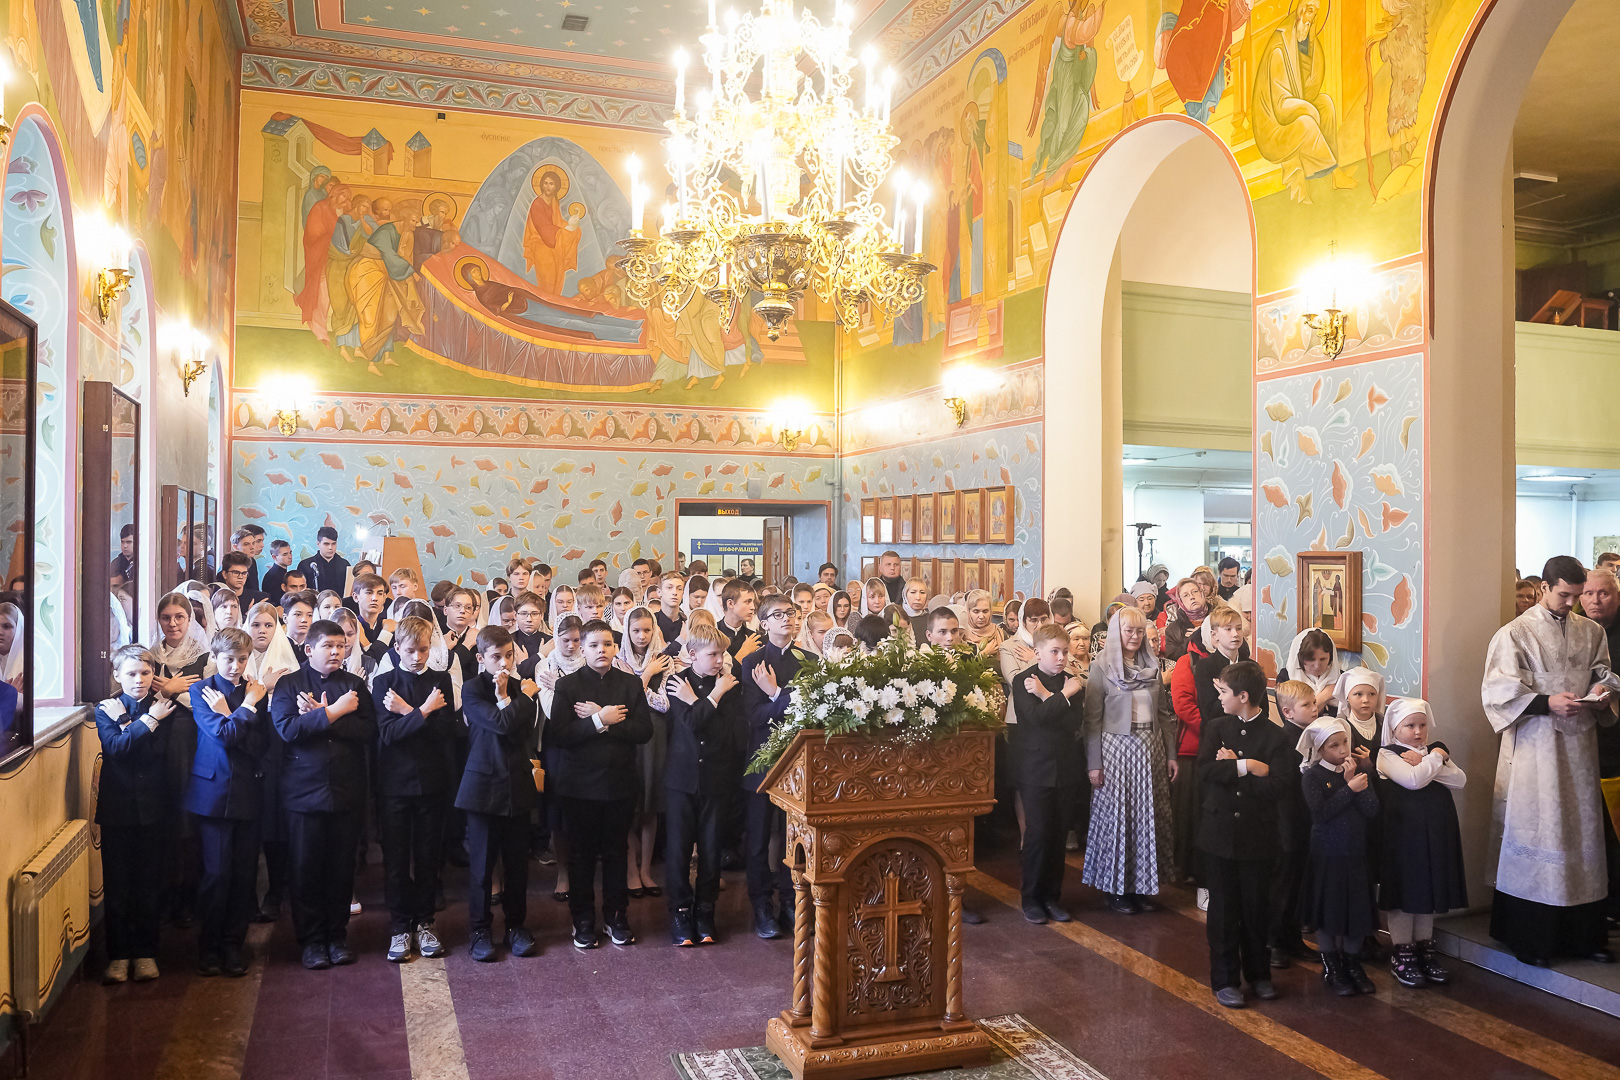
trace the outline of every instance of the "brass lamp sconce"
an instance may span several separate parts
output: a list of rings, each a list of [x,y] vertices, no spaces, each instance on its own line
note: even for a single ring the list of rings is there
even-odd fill
[[[208,336],[186,322],[170,320],[160,328],[160,341],[163,347],[175,353],[177,373],[182,385],[184,395],[188,396],[192,384],[207,371],[206,354],[212,343]]]
[[[128,233],[106,216],[105,211],[99,210],[82,215],[77,223],[80,255],[93,274],[93,293],[98,316],[103,325],[107,322],[118,299],[129,287],[133,280],[133,272],[130,268],[132,244]]]
[[[976,393],[980,393],[993,387],[997,381],[993,375],[970,363],[957,363],[945,368],[942,373],[941,387],[943,403],[951,415],[956,427],[963,427],[967,419],[969,398]]]
[[[270,424],[275,426],[283,436],[290,437],[294,435],[303,419],[302,412],[309,398],[309,388],[304,380],[294,378],[285,380],[284,385],[277,392],[265,394],[266,405],[270,410]]]
[[[1309,274],[1301,291],[1304,305],[1308,310],[1300,316],[1303,324],[1314,334],[1324,356],[1329,360],[1338,359],[1346,344],[1348,317],[1348,309],[1373,290],[1372,276],[1365,267],[1353,261],[1339,260],[1335,240],[1329,244],[1329,259]]]
[[[797,400],[777,402],[772,410],[769,422],[783,448],[790,453],[797,451],[806,435],[812,433],[813,415],[807,404]]]
[[[205,361],[198,359],[194,359],[181,365],[179,369],[179,377],[181,381],[184,395],[189,397],[189,390],[196,379],[206,372],[207,366]]]

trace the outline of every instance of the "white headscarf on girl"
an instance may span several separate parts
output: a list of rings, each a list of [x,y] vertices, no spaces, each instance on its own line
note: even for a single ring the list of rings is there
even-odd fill
[[[275,616],[273,632],[269,644],[265,650],[253,649],[245,668],[245,677],[262,682],[268,673],[279,670],[289,674],[298,670],[299,661],[285,630],[280,617],[280,609],[267,601],[255,604],[243,618],[243,629],[251,634],[251,625],[258,612],[267,612]]]
[[[452,663],[451,655],[442,632],[430,606],[427,602],[414,598],[401,605],[397,618],[401,620],[413,616],[426,620],[432,628],[427,669],[446,672],[450,674],[454,695],[454,707],[460,710],[463,679],[461,663]],[[393,655],[397,652],[397,646],[380,658],[373,673],[373,679],[387,671],[394,669]]]
[[[725,586],[729,581],[725,579],[713,578],[710,582],[710,587],[702,607],[714,616],[717,626],[724,622],[724,605],[722,596]]]
[[[13,624],[15,630],[10,649],[0,661],[0,678],[11,684],[22,673],[25,659],[24,638],[24,617],[19,606],[11,603],[2,603],[0,607],[0,616],[9,619]]]
[[[562,655],[560,648],[553,647],[536,667],[535,681],[539,686],[538,696],[544,715],[549,718],[554,697],[554,681],[552,688],[548,688],[540,677],[540,667],[544,666],[554,672],[558,678],[582,668],[586,663],[582,647],[578,649],[574,657],[568,658]],[[561,616],[562,620],[572,618],[576,623],[580,622],[579,616],[570,612]],[[562,638],[562,627],[558,625],[553,646]]]
[[[1404,749],[1427,750],[1427,746],[1412,746],[1397,739],[1395,732],[1403,721],[1415,714],[1424,714],[1427,718],[1427,738],[1431,744],[1435,739],[1435,721],[1432,709],[1427,700],[1411,697],[1391,697],[1388,702],[1383,720],[1382,743],[1384,747],[1400,746]]]
[[[836,590],[827,598],[824,608],[828,615],[833,618],[833,629],[847,628],[848,622],[855,617],[856,610],[854,601],[845,590]],[[841,622],[835,614],[837,601],[841,595],[850,605],[849,612]]]
[[[822,636],[820,655],[828,662],[835,662],[854,648],[856,643],[852,634],[845,628],[834,625]],[[835,654],[832,650],[838,650]]]
[[[649,664],[664,651],[665,645],[657,620],[650,608],[639,605],[627,612],[622,629],[624,636],[623,644],[614,658],[613,666],[641,678]],[[629,625],[639,617],[644,617],[652,622],[652,635],[646,650],[639,658],[634,655],[634,649],[629,634]],[[669,701],[661,685],[649,684],[646,688],[646,697],[650,708],[658,712],[668,712]]]
[[[514,596],[510,593],[497,598],[490,606],[489,624],[504,627],[503,619],[506,608],[510,607],[515,617],[516,611],[516,601]],[[520,664],[528,659],[528,651],[514,639],[514,665]]]
[[[1350,730],[1343,718],[1331,716],[1321,716],[1303,730],[1296,744],[1296,749],[1301,758],[1300,772],[1306,772],[1315,764],[1322,763],[1326,767],[1337,770],[1337,766],[1328,765],[1321,759],[1321,749],[1333,735],[1342,733],[1348,736]]]
[[[172,647],[165,643],[160,620],[156,625],[151,651],[160,664],[172,672],[178,672],[209,653],[210,639],[195,617],[191,598],[183,592],[171,592],[160,599],[155,610],[161,620],[162,611],[171,606],[183,606],[188,616],[187,628],[184,636]],[[210,658],[205,674],[214,666]]]
[[[1296,634],[1289,647],[1284,667],[1291,679],[1303,682],[1310,686],[1313,691],[1320,691],[1323,687],[1335,682],[1343,672],[1343,663],[1330,638],[1328,643],[1329,663],[1321,676],[1311,676],[1306,672],[1300,655],[1306,636],[1313,633],[1314,627]],[[1326,637],[1325,632],[1315,631]]]
[[[1381,675],[1363,666],[1359,666],[1341,673],[1335,686],[1334,697],[1340,718],[1344,719],[1356,733],[1369,742],[1376,740],[1378,733],[1378,710],[1383,707],[1385,682]],[[1348,701],[1349,692],[1360,686],[1371,686],[1376,692],[1376,702],[1374,716],[1365,722],[1356,719]]]
[[[566,592],[570,599],[574,600],[576,591],[574,587],[564,584],[560,584],[553,587],[550,595],[548,604],[547,623],[551,633],[555,635],[555,627],[562,616],[573,613],[572,605],[567,612],[559,611],[558,602],[562,594]]]
[[[179,588],[193,603],[193,621],[197,622],[196,608],[200,605],[202,609],[201,624],[209,642],[217,630],[215,623],[212,602],[212,594],[201,581],[189,580],[181,584]]]

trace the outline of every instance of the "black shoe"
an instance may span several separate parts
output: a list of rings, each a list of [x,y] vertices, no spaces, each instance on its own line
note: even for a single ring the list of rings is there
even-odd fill
[[[1260,1000],[1265,1001],[1275,1000],[1280,996],[1273,983],[1269,980],[1262,980],[1251,983],[1251,989],[1256,997]]]
[[[781,937],[782,933],[777,921],[775,913],[771,911],[768,905],[756,905],[754,912],[756,935],[761,938],[769,940]]]
[[[738,871],[745,869],[745,863],[739,852],[734,849],[722,850],[720,867],[722,871]]]
[[[694,921],[696,939],[699,944],[712,944],[716,942],[715,916],[712,908],[702,907],[695,910]]]
[[[1376,993],[1376,986],[1364,970],[1359,956],[1352,954],[1346,954],[1344,961],[1344,971],[1347,978],[1358,994],[1371,995]]]
[[[1046,902],[1043,906],[1048,917],[1052,922],[1065,923],[1072,921],[1072,917],[1069,912],[1060,905],[1054,902]]]
[[[1615,954],[1609,948],[1600,948],[1590,953],[1588,957],[1591,961],[1604,964],[1610,964],[1616,962]],[[1433,979],[1430,975],[1431,981],[1438,981]],[[1428,975],[1427,969],[1424,974]]]
[[[1346,968],[1346,954],[1337,952],[1322,952],[1323,972],[1323,980],[1329,990],[1337,996],[1344,997],[1355,996],[1358,992],[1348,975]]]
[[[237,978],[245,976],[248,972],[250,964],[250,957],[244,946],[229,946],[225,951],[220,967],[221,973],[228,977]]]
[[[677,910],[671,917],[670,929],[672,943],[677,946],[684,947],[693,947],[697,942],[691,909],[682,908]]]
[[[984,916],[977,911],[973,909],[963,906],[961,913],[962,923],[970,925],[978,925],[985,922]]]
[[[487,930],[475,930],[472,934],[469,954],[474,961],[481,962],[492,962],[498,959],[498,953],[492,939],[491,933]]]
[[[261,904],[253,919],[255,923],[273,923],[278,921],[280,917],[281,901],[279,897],[267,895]]]
[[[556,865],[557,859],[552,849],[548,847],[537,853],[536,858],[541,865],[548,866]]]
[[[777,919],[778,926],[784,936],[793,936],[795,927],[795,908],[793,900],[789,898],[782,903],[779,909]]]
[[[540,950],[537,942],[533,935],[526,927],[519,926],[508,930],[505,942],[512,955],[522,958],[532,957],[538,955]]]
[[[1322,959],[1322,953],[1299,938],[1283,944],[1282,949],[1288,957],[1308,963],[1320,963]]]
[[[1161,910],[1159,904],[1139,894],[1126,894],[1126,898],[1133,904],[1137,913],[1154,912]]]
[[[333,966],[345,966],[355,963],[357,958],[356,953],[347,946],[346,941],[339,940],[328,944],[327,949],[329,958]]]
[[[1540,968],[1549,968],[1551,965],[1550,958],[1546,956],[1520,953],[1517,953],[1515,958],[1522,964]]]
[[[1025,903],[1022,909],[1026,921],[1036,925],[1044,924],[1048,921],[1044,905]]]
[[[588,917],[575,920],[572,940],[576,948],[583,949],[593,949],[599,946],[599,935],[593,917]]]
[[[1133,915],[1139,913],[1140,909],[1130,897],[1125,895],[1110,895],[1106,905],[1107,909],[1118,914]]]
[[[1215,997],[1218,1003],[1226,1008],[1241,1009],[1246,1007],[1246,1001],[1240,988],[1228,986],[1215,991]]]
[[[326,945],[322,944],[311,944],[303,947],[301,961],[303,966],[309,970],[324,970],[331,967],[331,963]]]
[[[1269,949],[1269,964],[1272,969],[1285,969],[1292,966],[1292,960],[1285,949],[1274,946]]]
[[[1437,952],[1433,939],[1426,939],[1415,943],[1417,965],[1427,982],[1437,985],[1447,985],[1451,980],[1450,973],[1436,961]]]
[[[208,977],[214,977],[220,975],[222,969],[220,956],[213,954],[204,954],[199,957],[196,970],[199,976]]]
[[[636,937],[628,922],[626,913],[622,911],[604,913],[604,923],[612,943],[618,946],[629,946],[635,943]]]
[[[173,925],[180,929],[189,929],[197,923],[197,917],[194,910],[188,906],[184,906],[177,909],[173,918]]]
[[[1426,985],[1426,980],[1417,962],[1417,956],[1415,944],[1395,944],[1390,964],[1391,972],[1402,985],[1411,988],[1419,988]]]

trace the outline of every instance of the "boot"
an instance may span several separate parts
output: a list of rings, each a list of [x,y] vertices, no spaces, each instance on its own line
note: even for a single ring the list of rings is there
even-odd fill
[[[1376,994],[1376,987],[1365,971],[1359,956],[1355,954],[1343,954],[1343,966],[1345,975],[1356,993],[1369,995]]]
[[[1410,943],[1395,945],[1391,960],[1391,970],[1398,982],[1409,988],[1418,988],[1426,985],[1426,980],[1418,963],[1416,947]]]
[[[1347,976],[1345,964],[1345,953],[1323,951],[1321,954],[1323,966],[1323,980],[1328,989],[1337,996],[1344,997],[1353,996],[1358,992]]]
[[[1415,942],[1416,964],[1427,982],[1438,985],[1447,985],[1451,979],[1450,973],[1436,962],[1437,952],[1433,938]]]

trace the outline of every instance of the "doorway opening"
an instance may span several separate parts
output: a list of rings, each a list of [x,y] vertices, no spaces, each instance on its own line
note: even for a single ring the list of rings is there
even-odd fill
[[[726,569],[743,576],[758,577],[773,583],[791,575],[801,581],[815,580],[820,565],[830,559],[830,502],[711,501],[676,500],[676,549],[685,556],[687,566],[696,560],[706,563],[711,576]]]

